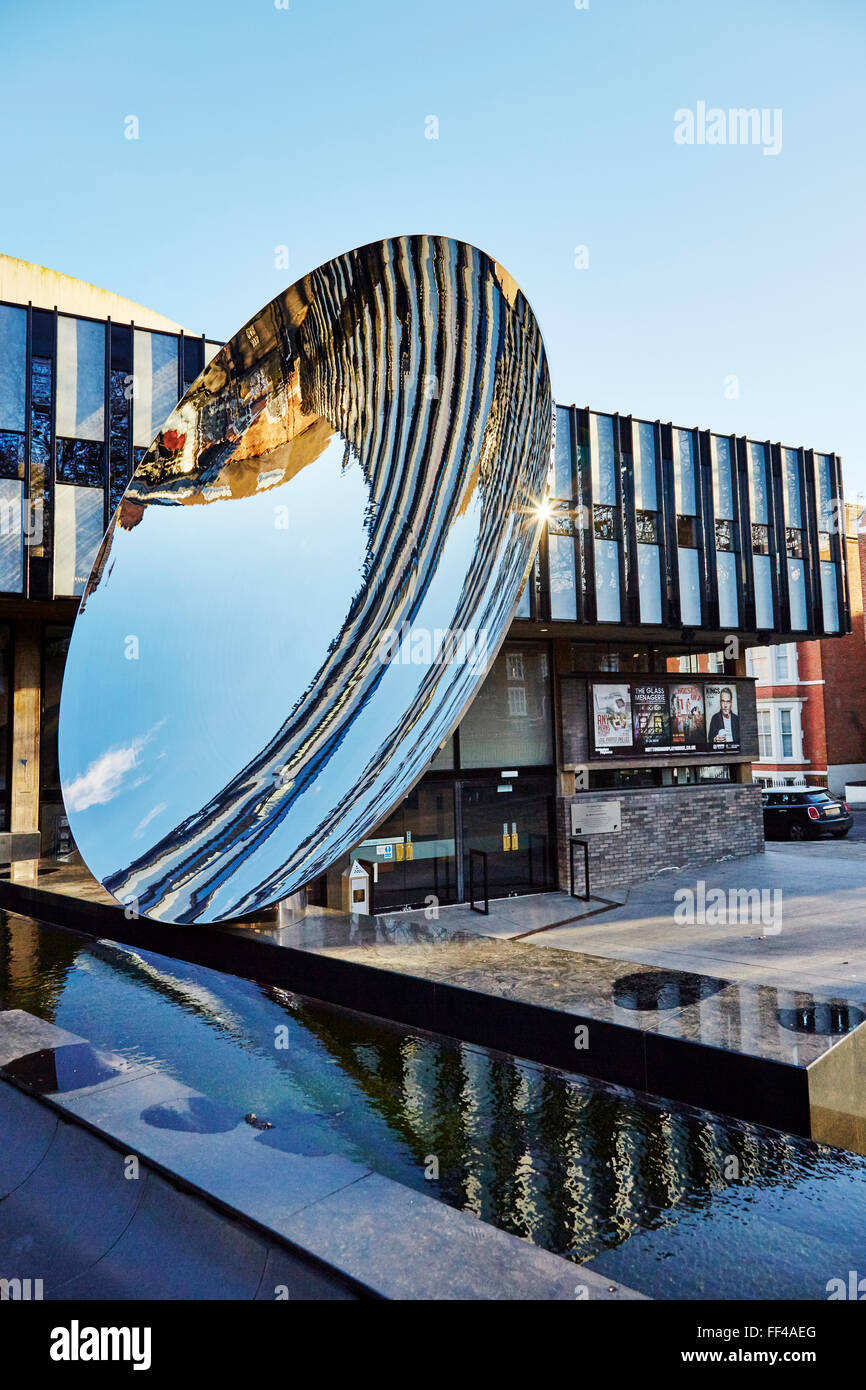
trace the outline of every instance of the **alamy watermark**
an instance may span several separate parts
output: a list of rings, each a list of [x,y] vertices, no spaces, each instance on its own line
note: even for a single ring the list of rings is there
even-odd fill
[[[782,108],[728,108],[709,107],[705,101],[699,99],[694,110],[680,107],[674,114],[674,142],[681,145],[761,145],[763,155],[777,156],[782,150]]]
[[[378,658],[382,664],[419,665],[429,666],[455,664],[468,666],[474,670],[485,670],[489,657],[489,641],[487,629],[429,629],[417,627],[405,620],[398,629],[388,628],[379,635]]]
[[[764,936],[779,934],[783,927],[782,889],[756,888],[708,889],[705,880],[698,880],[694,888],[682,887],[674,891],[675,908],[674,921],[679,925],[761,925]]]

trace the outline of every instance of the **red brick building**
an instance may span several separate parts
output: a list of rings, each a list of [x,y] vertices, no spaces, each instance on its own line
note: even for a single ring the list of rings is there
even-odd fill
[[[760,757],[753,764],[754,779],[767,786],[804,782],[827,787],[832,793],[845,796],[845,784],[866,779],[866,639],[862,577],[866,570],[866,536],[859,535],[861,507],[850,505],[845,508],[846,532],[845,539],[849,571],[852,633],[846,637],[752,649],[747,652],[747,671],[757,677],[757,707]]]

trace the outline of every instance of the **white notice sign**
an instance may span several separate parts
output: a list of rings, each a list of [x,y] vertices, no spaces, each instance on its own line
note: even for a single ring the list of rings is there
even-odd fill
[[[571,832],[573,836],[601,833],[619,832],[621,828],[621,804],[619,800],[594,801],[583,803],[579,800],[571,804]]]

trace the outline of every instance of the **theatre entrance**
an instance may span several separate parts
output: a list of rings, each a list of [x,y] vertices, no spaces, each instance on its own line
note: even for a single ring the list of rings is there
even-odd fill
[[[554,773],[534,770],[509,769],[504,772],[454,775],[428,773],[374,835],[354,848],[351,856],[368,866],[373,875],[372,912],[381,913],[407,907],[431,907],[468,900],[470,889],[470,851],[481,851],[472,856],[473,890],[477,899],[483,892],[485,877],[489,898],[537,892],[555,886]]]

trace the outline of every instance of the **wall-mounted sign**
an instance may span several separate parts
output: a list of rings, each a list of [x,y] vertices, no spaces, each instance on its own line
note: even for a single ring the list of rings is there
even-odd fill
[[[661,676],[615,684],[591,682],[590,687],[590,709],[593,755],[607,757],[616,756],[622,750],[649,757],[666,754],[739,752],[741,748],[737,682],[716,679],[715,683]]]
[[[574,837],[590,834],[619,832],[621,828],[621,804],[619,800],[604,800],[600,801],[575,802],[571,803],[571,832]]]

